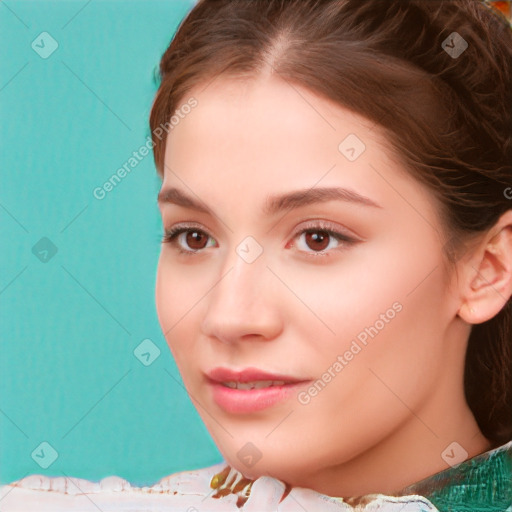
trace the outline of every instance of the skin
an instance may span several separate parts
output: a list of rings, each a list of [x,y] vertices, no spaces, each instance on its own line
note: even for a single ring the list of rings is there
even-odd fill
[[[214,216],[169,203],[159,203],[164,228],[168,230],[179,223],[192,223],[208,235],[199,254],[181,255],[175,245],[163,243],[157,271],[156,304],[160,324],[194,405],[226,461],[250,479],[268,475],[298,487],[306,487],[327,495],[344,497],[393,492],[449,467],[440,455],[455,441],[472,457],[491,448],[489,441],[482,435],[465,400],[463,390],[464,355],[471,325],[495,316],[512,292],[511,269],[510,213],[460,261],[457,271],[450,272],[443,258],[444,239],[433,195],[394,162],[377,125],[303,88],[268,75],[249,80],[221,77],[190,92],[199,105],[173,128],[167,139],[163,188],[176,187],[212,208]],[[403,307],[306,406],[295,397],[258,412],[237,415],[222,410],[213,400],[204,373],[217,365],[237,369],[251,366],[314,381],[322,376],[364,328],[372,325],[398,301]],[[260,214],[267,196],[305,189],[333,186],[349,188],[379,204],[379,208],[339,200],[313,204],[270,217]],[[300,232],[316,219],[323,219],[358,242],[350,244],[331,238],[325,256],[315,255],[315,246]],[[352,163],[337,148],[347,134],[357,134],[367,149]],[[250,234],[264,250],[250,265],[236,253],[236,247]],[[248,468],[236,454],[250,441],[263,455],[256,464]],[[195,246],[181,235],[181,248],[191,251]],[[492,241],[495,255],[486,249]]]

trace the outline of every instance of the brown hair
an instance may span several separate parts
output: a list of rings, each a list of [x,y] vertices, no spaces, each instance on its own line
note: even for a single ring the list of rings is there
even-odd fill
[[[385,135],[392,153],[415,178],[427,186],[438,200],[445,231],[447,260],[454,263],[453,249],[457,252],[466,240],[491,228],[511,205],[505,191],[512,183],[512,28],[505,17],[480,0],[200,0],[182,23],[160,62],[160,85],[149,116],[158,174],[163,178],[165,142],[161,137],[163,127],[168,131],[170,119],[190,90],[220,75],[251,78],[266,72],[273,72],[286,81],[299,84],[375,122]],[[466,356],[465,383],[466,398],[483,434],[496,446],[512,439],[512,303],[510,299],[493,319],[472,327]],[[459,56],[449,50],[463,49],[464,40],[468,46]]]

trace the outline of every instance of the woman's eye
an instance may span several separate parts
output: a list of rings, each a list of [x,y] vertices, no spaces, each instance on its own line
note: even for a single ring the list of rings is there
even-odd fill
[[[199,252],[207,246],[206,243],[210,235],[199,229],[187,227],[177,227],[167,231],[166,231],[162,239],[162,243],[167,243],[177,247],[179,253],[192,254]],[[189,249],[182,249],[185,245]]]
[[[299,240],[296,246],[299,250],[315,256],[322,256],[327,255],[327,252],[333,249],[343,249],[345,246],[355,242],[355,240],[342,233],[322,227],[312,227],[300,231],[295,237]]]
[[[297,239],[298,243],[291,245],[296,247],[299,251],[314,256],[325,256],[333,249],[339,250],[357,242],[357,240],[334,229],[329,224],[321,223],[315,225],[311,225],[306,228],[299,231],[293,236],[293,240]],[[168,231],[166,231],[162,239],[162,243],[170,244],[176,248],[180,254],[184,254],[191,255],[199,253],[204,249],[212,246],[216,243],[214,239],[208,235],[205,231],[197,228],[184,226],[178,226]],[[209,238],[214,244],[208,244]]]

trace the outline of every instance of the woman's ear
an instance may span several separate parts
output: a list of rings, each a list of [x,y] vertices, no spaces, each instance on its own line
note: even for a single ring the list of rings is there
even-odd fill
[[[494,317],[505,305],[512,295],[512,210],[507,210],[485,236],[469,258],[464,258],[463,279],[459,281],[462,303],[457,315],[470,324],[477,324],[482,323]]]

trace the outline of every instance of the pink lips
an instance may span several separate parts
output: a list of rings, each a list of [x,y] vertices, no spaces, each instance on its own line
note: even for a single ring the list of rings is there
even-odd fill
[[[227,412],[232,413],[248,413],[262,410],[288,398],[297,393],[299,388],[310,379],[301,379],[281,374],[270,373],[256,368],[247,368],[240,371],[236,371],[220,367],[216,367],[206,374],[209,386],[212,391],[212,397],[216,404]],[[258,389],[238,389],[225,386],[221,382],[236,382],[245,383],[253,381],[284,381],[283,385],[275,385]]]
[[[215,367],[207,375],[211,380],[219,382],[234,381],[238,382],[265,381],[269,380],[280,381],[285,381],[286,383],[299,382],[304,381],[304,380],[281,374],[277,374],[269,373],[254,367],[249,367],[242,370],[236,371],[221,367]]]

